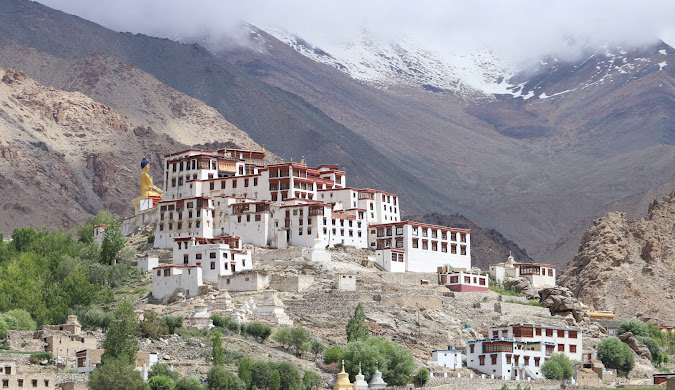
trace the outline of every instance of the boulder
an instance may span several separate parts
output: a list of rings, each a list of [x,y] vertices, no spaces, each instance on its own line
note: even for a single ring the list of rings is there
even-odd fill
[[[649,360],[651,359],[651,354],[647,346],[635,338],[632,332],[627,332],[620,335],[619,339],[626,344],[639,356]]]
[[[549,309],[552,315],[566,316],[571,315],[576,322],[581,322],[584,320],[585,312],[581,303],[568,288],[556,286],[558,287],[546,288],[539,292],[540,298],[540,302],[542,306]]]

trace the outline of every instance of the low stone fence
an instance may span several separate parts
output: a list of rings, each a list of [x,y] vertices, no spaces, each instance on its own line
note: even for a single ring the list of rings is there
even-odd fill
[[[510,388],[515,388],[520,383],[522,388],[528,386],[533,389],[560,389],[560,381],[556,381],[544,379],[530,380],[515,380],[493,379],[490,376],[482,374],[471,374],[448,372],[440,372],[438,373],[430,373],[433,375],[424,388],[453,389],[472,390],[499,389],[505,384]]]

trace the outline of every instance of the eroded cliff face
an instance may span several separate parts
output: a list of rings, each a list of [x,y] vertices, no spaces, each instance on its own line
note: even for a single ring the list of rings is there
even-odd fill
[[[612,310],[621,319],[637,316],[656,319],[663,323],[672,324],[675,320],[675,190],[669,195],[650,204],[647,217],[637,220],[628,220],[623,213],[613,212],[595,221],[594,226],[585,232],[577,254],[567,266],[558,280],[560,285],[570,288],[583,302],[600,310]]]
[[[95,101],[80,92],[68,92],[41,85],[22,72],[0,69],[0,230],[8,234],[17,226],[45,226],[66,227],[80,223],[89,215],[105,208],[124,216],[132,212],[131,200],[138,195],[139,162],[144,155],[151,161],[151,173],[157,185],[161,185],[162,175],[161,159],[163,155],[188,147],[168,134],[162,134],[141,123],[132,122],[110,106]],[[234,146],[239,138],[243,147],[259,147],[244,133],[238,130],[243,136],[237,137],[238,132],[229,133],[226,139]],[[195,133],[194,144],[208,140]],[[215,132],[216,128],[207,127],[208,131]]]

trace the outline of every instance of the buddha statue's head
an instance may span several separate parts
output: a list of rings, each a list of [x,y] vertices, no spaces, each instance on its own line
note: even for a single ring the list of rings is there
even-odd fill
[[[150,168],[150,163],[144,155],[140,164],[143,172],[148,172]]]

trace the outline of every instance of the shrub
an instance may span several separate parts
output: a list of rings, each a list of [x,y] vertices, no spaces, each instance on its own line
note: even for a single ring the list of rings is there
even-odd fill
[[[169,378],[174,381],[178,380],[179,376],[177,372],[172,370],[167,364],[160,363],[156,363],[151,369],[148,374],[149,379],[156,376],[164,376]]]
[[[551,358],[544,363],[541,368],[542,374],[548,379],[560,380],[567,379],[571,379],[574,373],[573,365],[567,356],[562,353],[556,353],[551,356]]]
[[[208,371],[207,375],[208,389],[211,390],[246,390],[244,383],[236,376],[221,366],[214,366]]]
[[[647,324],[635,318],[629,320],[623,321],[619,326],[617,334],[622,334],[626,332],[631,332],[635,336],[649,336],[649,329]]]
[[[314,358],[317,359],[320,354],[323,353],[324,349],[323,343],[319,340],[318,339],[314,339],[311,343],[311,351],[314,355]]]
[[[175,385],[174,390],[203,390],[204,388],[201,383],[199,379],[195,377],[185,377],[177,381]]]
[[[181,316],[177,316],[167,315],[163,318],[168,328],[169,335],[170,334],[174,334],[177,329],[182,327],[183,326],[184,318]]]
[[[305,371],[304,375],[302,379],[302,390],[318,390],[321,384],[321,379],[320,375],[312,371]]]
[[[246,388],[250,388],[252,380],[252,370],[253,364],[251,360],[247,358],[243,358],[240,362],[238,366],[238,374],[239,378],[243,381],[246,386]]]
[[[324,351],[324,363],[326,364],[337,363],[340,361],[342,353],[342,349],[340,347],[336,346],[332,346]]]
[[[165,319],[158,316],[157,313],[151,310],[146,310],[144,313],[144,319],[139,323],[140,331],[141,336],[144,337],[156,339],[160,336],[168,334],[169,330]]]
[[[105,332],[112,321],[112,315],[103,311],[103,310],[98,307],[92,306],[86,308],[82,309],[77,312],[79,322],[80,322],[84,330],[95,330],[100,328]]]
[[[222,316],[214,314],[210,317],[213,322],[214,326],[224,329],[227,329],[230,333],[234,334],[238,334],[241,328],[240,324],[235,320],[231,318]]]
[[[424,367],[423,367],[421,368],[420,368],[415,376],[415,382],[421,387],[422,387],[428,382],[430,378],[430,374],[428,370]]]
[[[3,318],[0,318],[0,339],[5,339],[6,337],[7,332],[9,329],[6,323]]]
[[[598,357],[607,368],[613,368],[618,370],[622,374],[627,375],[633,368],[635,363],[634,362],[633,352],[628,345],[624,344],[617,337],[609,337],[599,342],[597,353]]]
[[[33,364],[37,364],[42,361],[50,361],[53,359],[53,355],[51,353],[47,352],[36,352],[30,354],[29,361]]]
[[[149,379],[148,383],[151,390],[173,390],[175,385],[173,380],[166,376],[161,375],[157,375]]]

